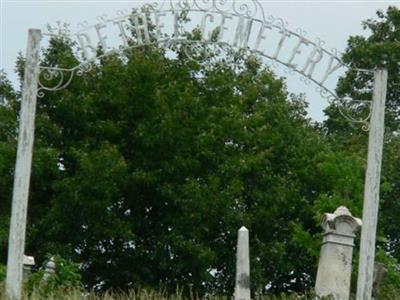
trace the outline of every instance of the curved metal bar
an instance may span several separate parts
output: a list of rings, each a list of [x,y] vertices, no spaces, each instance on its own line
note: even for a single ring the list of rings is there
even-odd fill
[[[69,69],[50,67],[45,67],[39,66],[38,83],[39,87],[38,89],[37,96],[40,98],[44,97],[44,91],[58,91],[63,89],[67,87],[71,82],[73,78],[76,69]],[[55,84],[49,85],[53,80],[57,80]],[[63,74],[68,74],[67,76]],[[48,82],[48,84],[45,83]]]
[[[306,37],[306,32],[300,28],[294,31],[289,29],[287,22],[282,19],[271,16],[266,17],[263,7],[258,0],[176,0],[163,0],[144,5],[140,9],[147,12],[168,13],[179,15],[190,12],[201,13],[219,14],[224,18],[232,18],[237,17],[276,30],[284,35],[295,38],[318,51],[329,58],[331,64],[334,60],[337,64],[335,70],[343,67],[358,72],[373,73],[374,70],[355,68],[343,62],[337,49],[326,50],[325,42],[318,38],[314,41]],[[282,65],[286,68],[285,72],[289,74],[297,73],[301,75],[301,80],[306,84],[314,83],[320,95],[330,103],[338,102],[345,104],[347,100],[339,97],[324,84],[324,80],[318,81],[311,76],[313,72],[306,72],[289,63],[282,60],[276,55],[270,55],[262,51],[240,46],[223,41],[189,40],[185,37],[159,35],[155,41],[130,46],[126,43],[118,49],[113,49],[102,54],[86,60],[80,64],[70,69],[40,66],[38,97],[43,97],[45,91],[57,91],[66,88],[71,82],[74,74],[79,76],[90,70],[90,66],[99,59],[132,48],[155,44],[167,46],[178,43],[190,45],[198,44],[232,48],[261,56],[271,61],[273,66]],[[89,26],[87,22],[79,24],[80,29],[74,34],[62,34],[71,37],[78,38],[87,31],[104,27],[106,23],[123,21],[132,17],[128,11],[119,11],[117,17],[111,19],[104,15],[98,18],[99,23]],[[356,119],[344,113],[343,106],[339,108],[343,116],[348,120],[352,122],[367,124],[370,114],[366,118]],[[50,32],[44,35],[58,36]],[[56,83],[50,86],[55,79]]]
[[[258,0],[236,0],[232,1],[226,0],[182,0],[176,1],[170,0],[170,8],[164,9],[166,0],[141,6],[146,10],[166,13],[197,12],[203,12],[208,11],[212,13],[222,14],[228,17],[244,17],[258,23],[269,25],[276,29],[285,31],[288,35],[296,37],[305,41],[306,43],[316,47],[328,56],[333,58],[349,69],[364,72],[368,72],[373,73],[373,70],[355,68],[345,64],[339,56],[339,52],[334,48],[330,50],[324,49],[325,42],[317,37],[315,42],[306,37],[306,32],[299,27],[295,31],[288,29],[288,23],[281,18],[277,18],[272,16],[265,17],[264,9]],[[117,11],[118,16],[111,19],[104,15],[98,17],[98,23],[90,25],[85,21],[78,24],[79,29],[77,32],[70,34],[65,33],[66,36],[75,37],[88,31],[102,26],[107,23],[129,18],[132,15],[125,11]],[[206,9],[199,4],[213,3],[206,11]],[[54,36],[58,35],[50,32],[44,32],[44,35]],[[223,9],[218,5],[228,5],[225,3],[231,4]],[[251,2],[254,8],[252,11],[249,3]],[[240,6],[238,2],[244,2]],[[257,13],[261,16],[257,17]]]

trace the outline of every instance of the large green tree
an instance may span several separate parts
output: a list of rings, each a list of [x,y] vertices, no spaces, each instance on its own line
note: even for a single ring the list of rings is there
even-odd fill
[[[385,12],[381,11],[377,11],[377,19],[370,19],[363,22],[363,28],[367,31],[366,36],[351,36],[348,41],[348,45],[343,56],[343,61],[354,69],[349,70],[346,74],[340,81],[337,88],[337,92],[339,96],[344,97],[348,96],[357,100],[372,100],[371,90],[366,87],[372,87],[371,82],[372,78],[371,74],[357,71],[356,68],[372,70],[376,68],[384,68],[388,70],[388,85],[386,103],[386,130],[387,134],[392,134],[400,131],[400,22],[400,9],[395,6],[390,6]],[[344,131],[347,123],[342,121],[343,118],[338,118],[335,109],[332,113],[329,109],[327,112],[329,117],[327,124],[330,131],[333,132],[337,129]]]
[[[0,72],[0,175],[1,173],[0,183],[0,243],[2,250],[0,253],[1,262],[5,264],[6,256],[6,246],[8,242],[9,215],[10,211],[10,205],[9,205],[12,194],[12,177],[15,160],[16,146],[16,130],[17,126],[15,110],[16,112],[16,101],[17,95],[14,91],[11,83],[3,72]]]

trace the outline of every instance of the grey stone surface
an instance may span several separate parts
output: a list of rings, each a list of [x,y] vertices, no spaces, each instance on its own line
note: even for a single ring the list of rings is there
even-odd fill
[[[377,262],[375,262],[374,265],[373,281],[372,294],[372,299],[379,299],[379,289],[380,285],[383,281],[388,271],[388,270],[384,264]]]
[[[53,257],[51,257],[49,261],[48,261],[46,265],[45,270],[43,277],[43,280],[46,281],[54,274],[55,274],[56,269],[56,265]]]
[[[352,257],[355,234],[361,227],[361,220],[353,217],[346,207],[341,206],[332,214],[328,213],[324,214],[321,224],[324,230],[323,238],[315,288],[317,295],[321,297],[331,295],[336,300],[349,300],[351,275]]]
[[[28,278],[29,274],[30,274],[32,269],[35,264],[35,260],[33,256],[28,256],[24,255],[23,260],[23,278],[24,280]]]
[[[239,229],[238,234],[237,249],[236,272],[234,300],[250,300],[250,270],[249,247],[249,232],[244,226]]]

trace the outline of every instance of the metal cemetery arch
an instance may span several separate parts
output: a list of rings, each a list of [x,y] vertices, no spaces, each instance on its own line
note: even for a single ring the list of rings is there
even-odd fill
[[[372,283],[379,195],[380,176],[384,125],[384,113],[387,78],[387,70],[366,70],[353,68],[347,65],[340,59],[336,50],[328,50],[324,48],[324,42],[319,39],[313,41],[306,37],[303,30],[290,31],[283,20],[265,15],[263,7],[258,0],[163,0],[143,7],[130,13],[125,11],[119,12],[117,17],[109,19],[105,16],[99,17],[99,23],[91,26],[83,24],[77,33],[67,35],[80,45],[80,51],[83,58],[82,64],[70,69],[60,68],[56,66],[39,66],[40,42],[42,38],[41,30],[29,29],[20,119],[17,156],[15,169],[6,282],[7,293],[11,299],[21,299],[22,268],[25,240],[27,209],[34,134],[34,122],[37,97],[43,97],[45,92],[56,91],[66,88],[75,76],[79,76],[90,70],[91,64],[101,57],[122,51],[127,48],[153,44],[169,46],[176,43],[190,45],[201,43],[244,50],[284,66],[291,73],[298,73],[305,83],[314,83],[321,96],[329,101],[346,103],[349,99],[341,99],[327,83],[331,77],[336,76],[342,70],[349,70],[374,74],[373,99],[365,102],[370,105],[370,113],[366,118],[356,119],[342,113],[349,121],[362,123],[369,131],[368,160],[364,193],[363,221],[357,294],[357,300],[371,300]],[[195,28],[201,31],[202,40],[189,40],[185,32]],[[132,25],[136,35],[135,46],[130,41],[125,30],[128,23]],[[109,30],[117,31],[113,35],[119,39],[117,47],[109,48]],[[104,53],[99,57],[96,50],[99,44]],[[149,31],[148,21],[155,25],[155,31]],[[169,33],[166,21],[172,24]],[[309,50],[305,58],[299,55]],[[52,32],[42,34],[53,36]],[[48,85],[55,80],[56,84]],[[97,43],[92,43],[94,37]]]

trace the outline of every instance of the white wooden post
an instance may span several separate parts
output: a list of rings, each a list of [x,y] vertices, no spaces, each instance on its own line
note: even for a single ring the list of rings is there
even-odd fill
[[[249,247],[249,233],[246,227],[242,226],[239,230],[238,233],[237,250],[236,271],[235,289],[234,296],[234,300],[250,300],[250,270]]]
[[[39,66],[39,59],[41,35],[41,31],[36,29],[30,29],[28,32],[28,39],[23,87],[20,116],[17,156],[15,168],[11,217],[10,226],[8,252],[6,287],[6,292],[9,298],[13,300],[17,300],[21,299],[21,290],[23,275],[23,262],[25,242],[27,211],[32,157],[34,134],[34,124],[36,108],[37,86]]]
[[[384,119],[387,84],[387,70],[381,69],[375,71],[374,80],[373,102],[372,103],[370,124],[367,167],[364,191],[364,199],[362,220],[363,224],[361,236],[360,252],[357,287],[357,300],[370,300],[372,292],[375,251],[376,234],[379,204],[380,180],[383,144],[384,130]]]

